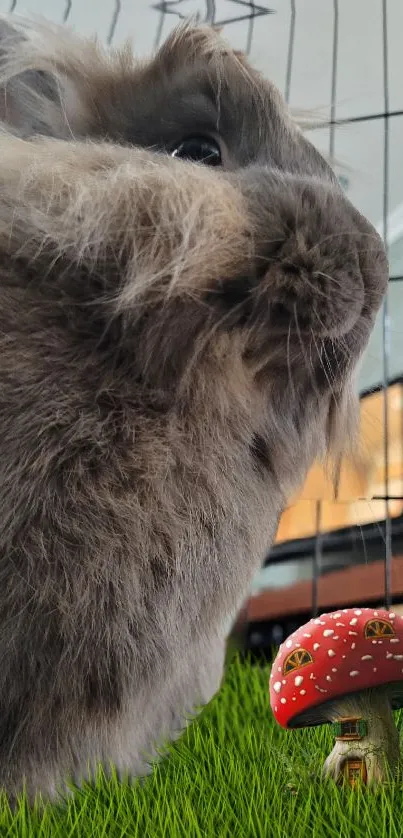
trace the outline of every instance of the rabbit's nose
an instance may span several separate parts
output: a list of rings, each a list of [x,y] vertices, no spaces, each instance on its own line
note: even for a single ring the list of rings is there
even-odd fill
[[[366,284],[360,262],[360,238],[352,227],[348,232],[335,228],[319,234],[313,243],[309,221],[305,229],[303,224],[288,235],[277,255],[276,261],[270,265],[266,278],[273,303],[273,313],[278,323],[282,320],[289,322],[295,321],[295,328],[301,331],[313,333],[320,337],[341,337],[352,329],[360,316],[365,302]]]
[[[389,267],[385,248],[382,239],[369,221],[350,205],[350,210],[353,224],[357,231],[357,253],[360,269],[363,279],[365,291],[365,301],[367,310],[376,312],[380,306],[387,289],[389,274]]]
[[[382,241],[372,226],[352,206],[342,191],[333,184],[315,179],[290,175],[266,168],[252,167],[240,176],[239,182],[246,201],[252,224],[256,262],[258,266],[260,290],[258,296],[261,301],[263,291],[269,304],[270,316],[274,329],[289,333],[303,333],[320,338],[341,338],[353,329],[359,320],[367,324],[363,331],[369,332],[370,322],[380,305],[387,283],[387,263]]]

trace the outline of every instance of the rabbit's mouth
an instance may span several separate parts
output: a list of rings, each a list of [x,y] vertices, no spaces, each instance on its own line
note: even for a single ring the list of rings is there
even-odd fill
[[[334,267],[331,274],[322,266],[319,257],[315,265],[315,256],[310,254],[305,258],[298,253],[294,259],[279,254],[276,258],[262,259],[253,275],[227,284],[221,282],[221,292],[226,303],[241,308],[240,317],[244,324],[263,313],[270,323],[272,335],[291,334],[309,335],[321,338],[338,338],[350,332],[363,314],[365,303],[365,289],[357,255],[352,252],[345,264]]]

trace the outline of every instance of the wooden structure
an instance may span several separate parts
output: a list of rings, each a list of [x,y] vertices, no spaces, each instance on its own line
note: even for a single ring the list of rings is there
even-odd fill
[[[386,486],[384,460],[384,391],[378,391],[362,398],[360,408],[360,426],[359,453],[354,463],[347,458],[343,460],[335,499],[332,481],[320,464],[315,463],[297,497],[293,499],[281,518],[275,543],[315,536],[317,526],[317,501],[321,501],[321,529],[325,532],[384,519]],[[403,385],[399,382],[390,386],[387,391],[388,413],[388,493],[393,499],[389,501],[389,511],[392,518],[403,514],[403,469]]]

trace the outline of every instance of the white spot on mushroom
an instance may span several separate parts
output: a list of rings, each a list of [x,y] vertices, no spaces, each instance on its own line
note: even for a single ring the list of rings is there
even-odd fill
[[[396,660],[403,660],[403,655],[399,654],[400,655],[393,655],[393,659]]]
[[[283,685],[287,684],[286,683],[286,679],[283,679],[282,682]]]
[[[283,696],[280,700],[282,704],[285,704],[286,702],[286,700]]]
[[[319,647],[320,649],[320,644],[318,643],[314,643],[313,646],[313,650],[316,651]]]
[[[336,626],[341,627],[345,627],[345,624],[341,622],[336,622]]]
[[[300,695],[304,695],[306,694],[306,690],[305,689],[301,689],[300,691]]]
[[[326,622],[319,619],[315,619],[314,621],[315,625],[326,625]]]
[[[372,644],[375,645],[377,644],[377,641],[376,640],[372,640]]]
[[[393,657],[393,654],[390,652],[386,652],[386,658],[389,659]]]
[[[400,639],[398,638],[391,638],[390,641],[390,643],[396,643],[400,642]]]
[[[351,677],[355,677],[355,676],[359,675],[359,671],[355,670],[351,670],[353,671],[349,671],[351,672],[349,673]]]
[[[309,633],[304,633],[304,635],[303,636],[307,638],[311,638],[313,636]]]
[[[374,611],[373,613],[376,618],[378,615],[378,611]]]
[[[327,681],[332,681],[332,679],[330,675],[327,675],[326,678]]]
[[[342,609],[343,613],[348,613],[348,609]]]
[[[333,640],[338,640],[339,638],[339,636],[338,635],[334,635]]]
[[[332,671],[334,673],[336,673],[338,671],[337,668],[332,668],[331,672]]]
[[[349,635],[353,636],[357,636],[358,633],[355,631],[353,631],[349,630]]]
[[[351,645],[351,649],[354,650],[356,646],[356,644],[354,641]]]
[[[341,616],[341,612],[340,611],[333,614],[333,619],[337,619]]]
[[[362,610],[358,609],[357,608],[354,612],[355,615],[360,616],[362,615]]]
[[[394,612],[390,612],[392,613],[389,613],[389,619],[393,620],[395,618],[396,614]]]
[[[375,666],[373,669],[373,672],[377,672],[377,668]]]
[[[316,689],[322,693],[326,693],[328,692],[327,690],[322,688],[317,685],[315,685],[315,689]]]
[[[274,691],[278,694],[280,692],[281,688],[282,685],[280,681],[278,681],[274,683],[273,687]]]
[[[282,669],[280,665],[278,668],[278,672],[281,672],[281,668]]]
[[[328,652],[328,656],[330,657],[334,657],[336,654],[333,649],[329,649]]]
[[[351,619],[349,625],[356,625],[357,623],[357,619],[356,617]]]
[[[294,695],[292,698],[292,701],[296,701],[296,697]]]
[[[371,655],[365,655],[361,657],[361,660],[372,660],[373,658],[373,656]]]
[[[296,687],[300,686],[302,684],[303,680],[303,676],[299,675],[297,675],[294,682]]]
[[[342,658],[345,659],[346,657],[346,655],[342,655]]]
[[[292,643],[293,642],[289,639],[287,639],[286,643],[285,641],[285,645],[287,648],[291,647]]]
[[[316,676],[312,673],[310,675],[310,680],[316,680]]]
[[[329,637],[333,635],[334,634],[334,630],[332,629],[325,629],[323,632],[323,636],[325,637]]]

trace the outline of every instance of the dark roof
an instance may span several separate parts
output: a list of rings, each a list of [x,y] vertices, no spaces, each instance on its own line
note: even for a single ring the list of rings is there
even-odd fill
[[[318,581],[318,607],[321,612],[351,605],[380,604],[384,601],[384,584],[385,564],[382,559],[368,564],[362,564],[338,571],[322,575]],[[309,579],[281,589],[271,589],[249,597],[246,608],[247,622],[279,619],[294,614],[310,614],[312,607],[312,583]],[[403,598],[403,556],[393,557],[391,591],[394,598]]]

